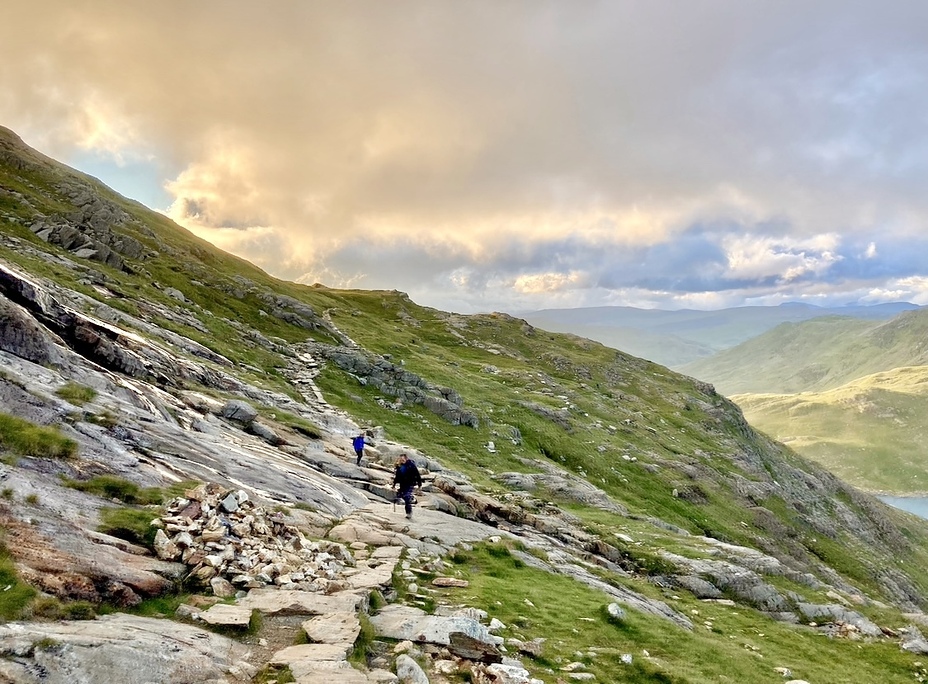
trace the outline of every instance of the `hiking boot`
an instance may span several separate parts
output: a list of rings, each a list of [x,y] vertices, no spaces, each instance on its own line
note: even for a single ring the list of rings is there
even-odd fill
[[[408,513],[407,515],[406,513],[406,518],[410,520],[414,517],[413,516],[412,513]]]

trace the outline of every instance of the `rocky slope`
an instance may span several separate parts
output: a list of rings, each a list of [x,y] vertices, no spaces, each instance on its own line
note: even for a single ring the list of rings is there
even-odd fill
[[[146,682],[343,681],[347,682],[782,681],[787,672],[810,682],[911,681],[927,648],[918,628],[926,602],[926,531],[921,522],[890,510],[753,431],[736,408],[708,386],[588,341],[542,331],[504,314],[466,317],[417,307],[400,293],[343,292],[281,283],[23,145],[11,132],[0,130],[0,416],[22,419],[0,435],[1,516],[10,600],[1,606],[12,621],[0,627],[0,682]],[[390,469],[399,452],[412,454],[426,478],[412,522],[393,509]],[[14,438],[38,425],[69,441],[55,453]],[[362,428],[372,444],[358,467],[349,440]],[[164,504],[144,504],[142,492],[162,492]]]

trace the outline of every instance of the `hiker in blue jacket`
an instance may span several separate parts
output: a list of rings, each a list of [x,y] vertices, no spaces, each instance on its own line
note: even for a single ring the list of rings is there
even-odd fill
[[[413,489],[417,487],[421,488],[422,484],[422,479],[419,471],[415,463],[404,454],[401,454],[396,463],[395,473],[393,482],[398,491],[398,496],[404,500],[406,517],[412,520],[412,511]]]
[[[360,432],[357,436],[353,438],[352,442],[354,450],[356,454],[356,465],[360,465],[362,457],[363,457],[364,447],[366,443],[364,433]]]

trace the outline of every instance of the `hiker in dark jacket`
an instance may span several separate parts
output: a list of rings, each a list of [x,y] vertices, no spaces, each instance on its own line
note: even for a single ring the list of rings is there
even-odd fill
[[[401,454],[399,458],[396,462],[396,466],[393,483],[398,492],[398,496],[404,500],[406,517],[412,519],[412,511],[413,489],[422,486],[422,481],[420,473],[414,462],[408,458],[406,454]]]
[[[357,436],[353,438],[352,442],[354,450],[356,454],[356,465],[360,465],[363,455],[364,451],[364,447],[366,443],[363,431],[357,435]]]

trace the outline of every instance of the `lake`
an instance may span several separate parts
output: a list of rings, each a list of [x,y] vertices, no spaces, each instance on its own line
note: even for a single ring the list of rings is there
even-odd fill
[[[892,506],[919,516],[928,519],[928,497],[906,497],[881,495],[877,497],[884,502]]]

